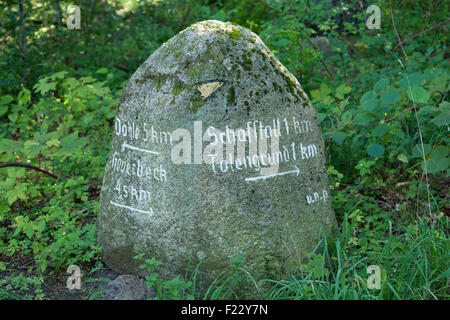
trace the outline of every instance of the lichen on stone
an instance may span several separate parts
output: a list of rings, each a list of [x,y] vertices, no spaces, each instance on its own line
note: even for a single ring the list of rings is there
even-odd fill
[[[235,87],[232,85],[231,85],[228,91],[227,98],[227,105],[231,106],[232,105],[234,104],[236,99],[235,92]]]
[[[235,40],[238,40],[242,38],[242,33],[235,27],[233,27],[232,31],[230,33],[230,37]]]

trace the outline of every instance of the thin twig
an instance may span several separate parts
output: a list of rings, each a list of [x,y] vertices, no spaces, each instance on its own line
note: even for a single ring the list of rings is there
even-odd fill
[[[429,31],[430,31],[435,28],[439,26],[448,22],[449,22],[450,18],[447,18],[447,19],[423,31],[416,34],[396,45],[391,51],[392,52],[398,49],[399,46],[402,45],[407,42]]]
[[[32,169],[46,174],[54,178],[59,179],[61,176],[49,170],[32,164],[17,162],[6,162],[0,161],[0,168],[7,167],[22,167]]]
[[[397,115],[387,119],[384,121],[385,123],[393,120],[401,116],[401,114]],[[417,105],[412,105],[414,106],[408,107],[402,110],[402,112],[403,112],[414,109]]]
[[[334,82],[335,80],[335,79],[333,75],[327,66],[323,58],[319,57],[319,59],[321,63],[324,67],[326,71],[333,80]],[[308,42],[317,53],[319,50],[314,44],[308,36],[306,39]]]
[[[117,64],[113,64],[113,66],[120,70],[124,71],[125,72],[129,72],[129,69],[128,69]]]
[[[403,114],[399,114],[397,115],[392,117],[384,120],[384,123],[391,121],[401,116]],[[402,112],[403,112],[414,109],[417,105],[414,105],[403,109]],[[375,122],[364,126],[365,127],[370,127],[381,123],[379,122]]]
[[[281,14],[281,11],[278,10],[274,8],[274,7],[267,3],[262,0],[257,0],[257,1],[271,9],[276,11],[277,12]]]
[[[392,2],[393,1],[389,0],[390,10],[391,17],[394,30],[395,33],[399,44],[402,50],[403,54],[405,57],[408,64],[409,66],[410,64],[410,62],[408,57],[402,45],[402,41],[397,31],[396,24],[395,26],[394,16],[392,8]]]

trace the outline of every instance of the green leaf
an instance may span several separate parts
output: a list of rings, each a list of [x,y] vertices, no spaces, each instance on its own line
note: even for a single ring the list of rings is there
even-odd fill
[[[25,140],[24,146],[25,152],[26,152],[28,156],[33,157],[37,155],[41,150],[45,149],[45,147],[40,145],[40,144],[38,141],[34,140],[27,140],[26,142]]]
[[[400,99],[400,95],[397,89],[392,89],[381,93],[381,101],[385,104],[391,105],[395,105]]]
[[[62,139],[61,140],[62,152],[66,154],[72,154],[76,152],[78,148],[84,146],[88,141],[88,139],[84,137],[85,138],[78,138],[78,134],[77,132],[73,132],[73,133],[66,137]]]
[[[14,180],[24,177],[26,172],[25,168],[18,168],[10,167],[12,168],[8,168],[7,173],[8,171],[8,177]]]
[[[377,109],[379,105],[379,100],[376,98],[372,98],[374,99],[367,99],[363,101],[361,105],[362,109],[368,112],[372,112],[376,110]]]
[[[399,154],[397,157],[398,160],[405,163],[408,163],[409,161],[406,155],[402,153],[403,154]]]
[[[421,116],[435,115],[439,113],[439,109],[437,107],[429,105],[421,107],[418,111],[418,115]]]
[[[344,99],[344,96],[352,91],[352,88],[348,86],[344,83],[345,84],[341,84],[336,90],[336,92],[335,96],[339,99]]]
[[[49,140],[45,143],[45,144],[50,147],[54,146],[58,146],[60,145],[60,141],[58,139],[54,138],[53,138]]]
[[[3,106],[0,105],[0,117],[7,113],[9,108],[7,108],[9,107],[5,105]]]
[[[440,111],[439,115],[435,117],[432,121],[437,127],[448,125],[450,120],[450,103],[449,103],[445,101],[444,102],[440,104],[439,111]]]
[[[45,221],[41,220],[38,225],[37,228],[38,231],[41,232],[45,229],[46,225]]]
[[[15,189],[10,190],[6,193],[6,197],[9,205],[10,205],[19,199],[26,200],[26,193],[25,195],[26,188],[26,184],[22,183],[18,183],[14,188]]]
[[[409,82],[408,84],[408,79],[406,76],[401,79],[399,83],[400,87],[404,88],[408,88],[410,86],[419,86],[423,85],[426,79],[424,76],[419,73],[414,73],[408,76],[410,81]]]
[[[416,144],[413,148],[412,153],[412,158],[416,158],[423,157],[422,152],[422,148],[420,145]],[[431,150],[431,145],[429,144],[425,144],[424,143],[423,148],[426,156]]]
[[[42,95],[46,94],[48,91],[55,90],[56,88],[56,82],[50,81],[52,82],[49,82],[49,78],[47,77],[39,80],[39,82],[32,88],[37,92],[38,92]]]
[[[49,77],[50,79],[54,80],[59,79],[63,79],[68,72],[66,71],[61,71],[56,73],[55,73]]]
[[[416,86],[412,86],[414,87],[408,88],[407,93],[408,96],[413,103],[427,103],[430,97],[429,93],[424,89],[422,87]]]
[[[332,97],[330,96],[331,90],[326,83],[321,83],[320,88],[319,90],[313,90],[311,91],[311,95],[313,99],[313,102],[319,102],[324,105],[328,105],[332,103],[333,101]]]
[[[378,125],[372,130],[371,135],[375,137],[380,137],[386,134],[386,132],[391,128],[387,125],[385,124],[381,124],[379,125]]]
[[[368,91],[361,97],[360,102],[361,108],[366,111],[371,112],[377,109],[379,105],[379,101],[374,91]]]
[[[427,171],[432,174],[435,174],[441,171],[446,170],[448,169],[449,165],[449,159],[448,155],[449,151],[449,147],[440,145],[433,150],[430,156],[427,161]]]
[[[27,236],[27,237],[31,239],[34,233],[34,230],[31,224],[27,224],[24,228],[24,231]]]
[[[45,260],[40,261],[40,268],[41,272],[44,272],[46,270],[47,266],[47,260],[43,259]]]
[[[362,104],[365,100],[376,99],[377,97],[376,93],[373,91],[369,91],[365,93],[364,93],[362,97],[360,99],[360,104]]]
[[[10,95],[5,95],[0,97],[0,105],[6,105],[13,101],[15,99]]]
[[[342,143],[345,139],[347,135],[343,132],[339,131],[335,131],[332,135],[332,139],[334,140],[336,144],[341,145]]]
[[[1,139],[0,142],[0,153],[7,152],[12,152],[10,153],[17,152],[21,152],[23,149],[23,142],[7,139]]]
[[[16,191],[13,189],[14,190],[10,190],[6,192],[6,198],[8,202],[9,206],[10,205],[16,201],[18,199]]]
[[[106,74],[108,71],[108,69],[104,67],[99,69],[95,72],[98,74]]]
[[[384,148],[382,145],[375,143],[374,144],[370,144],[367,148],[367,153],[372,157],[376,158],[382,156],[384,153]]]
[[[360,125],[367,125],[373,122],[373,116],[366,112],[361,112],[357,117],[355,121],[355,124]]]
[[[214,14],[211,18],[211,19],[216,20],[223,21],[225,22],[227,18],[227,17],[226,13],[222,10],[220,10]]]
[[[15,123],[18,117],[18,113],[17,112],[13,112],[9,114],[8,117],[9,120],[14,123],[14,121]]]
[[[31,91],[24,87],[20,92],[18,98],[18,104],[21,105],[25,105],[29,103],[30,103],[31,99]]]
[[[304,270],[307,272],[312,273],[313,278],[317,279],[321,277],[323,272],[323,276],[327,276],[329,271],[327,268],[324,268],[324,258],[322,255],[314,254],[316,253],[312,253],[307,255],[311,258],[310,259],[306,265],[304,265]]]
[[[381,78],[383,79],[381,79],[375,84],[374,89],[375,91],[379,92],[383,90],[383,89],[389,85],[389,80],[387,79]]]

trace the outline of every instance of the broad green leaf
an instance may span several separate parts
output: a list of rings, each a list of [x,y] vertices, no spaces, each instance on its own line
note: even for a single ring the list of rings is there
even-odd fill
[[[378,157],[382,156],[384,153],[384,148],[382,145],[375,143],[374,144],[370,144],[367,148],[367,152],[370,156],[375,158]]]
[[[99,69],[95,72],[98,74],[106,74],[108,71],[108,69],[104,67]]]
[[[66,154],[72,154],[76,152],[78,148],[84,146],[88,141],[88,139],[84,137],[85,138],[78,138],[78,134],[79,133],[75,132],[66,137],[62,139],[61,140],[62,152]]]
[[[373,116],[372,116],[366,112],[362,112],[356,117],[355,124],[360,125],[367,125],[373,122],[374,119]]]
[[[54,80],[59,79],[63,79],[68,72],[66,71],[61,71],[56,73],[55,73],[49,77],[50,79]]]
[[[10,95],[5,95],[0,97],[0,105],[6,105],[13,101],[15,99]]]
[[[40,151],[45,149],[45,146],[41,145],[38,141],[34,140],[26,140],[24,144],[24,149],[28,156],[33,157],[37,155]]]
[[[14,190],[10,190],[6,192],[6,195],[5,195],[9,205],[10,205],[15,202],[18,198],[16,191],[13,189]]]
[[[16,112],[11,112],[13,113],[9,113],[8,118],[10,121],[14,123],[14,121],[15,123],[18,117],[18,113]]]
[[[24,177],[26,172],[25,168],[21,168],[11,167],[12,168],[8,168],[7,173],[8,171],[8,177],[14,180]]]
[[[341,145],[342,143],[345,139],[347,135],[343,132],[339,131],[334,131],[332,135],[332,138],[336,144]]]
[[[449,151],[449,147],[440,145],[433,150],[430,156],[427,161],[427,171],[432,174],[435,174],[441,171],[446,170],[448,169],[449,165],[449,159],[448,155]]]
[[[440,111],[439,110],[437,107],[429,105],[421,107],[418,110],[418,115],[421,116],[426,116],[432,114],[436,114]]]
[[[412,154],[412,158],[416,158],[423,157],[422,152],[422,147],[418,144],[417,144],[413,147]],[[429,144],[425,144],[424,143],[423,148],[426,156],[431,150],[431,145]]]
[[[332,103],[333,101],[332,97],[329,95],[331,92],[330,88],[325,83],[321,83],[320,88],[320,89],[313,90],[311,91],[311,95],[313,99],[313,102],[319,102],[324,105],[328,105]]]
[[[46,143],[46,145],[50,147],[53,146],[58,146],[60,145],[60,141],[58,139],[54,138],[49,140]]]
[[[31,224],[27,224],[24,229],[24,231],[27,236],[27,237],[31,239],[34,233],[34,230]]]
[[[25,189],[26,191],[26,184],[20,183],[13,188],[15,189],[10,190],[6,193],[6,197],[9,204],[10,205],[19,199],[25,200],[26,198]]]
[[[374,111],[378,108],[379,104],[379,100],[375,97],[371,97],[371,98],[364,99],[361,104],[362,109],[369,112],[373,112]]]
[[[377,96],[375,92],[373,91],[369,91],[365,93],[364,93],[362,97],[360,99],[360,104],[364,104],[362,103],[366,100],[374,99],[377,99]]]
[[[395,105],[400,99],[400,95],[397,89],[392,89],[381,93],[381,101],[385,104],[391,105]]]
[[[23,142],[7,139],[1,139],[0,142],[0,154],[4,152],[12,152],[10,153],[17,152],[21,152],[23,149]]]
[[[52,81],[49,82],[49,78],[47,77],[39,80],[39,81],[33,88],[37,93],[38,91],[41,95],[45,95],[48,91],[55,90],[56,88],[56,82]]]
[[[381,78],[383,79],[381,79],[375,84],[374,89],[375,91],[379,92],[381,91],[389,85],[389,80],[387,79]]]
[[[21,105],[26,105],[30,103],[31,101],[31,91],[24,87],[20,92],[18,98],[18,104]]]
[[[46,222],[42,220],[41,220],[37,226],[37,230],[40,232],[44,232],[42,231],[44,230],[46,226]]]
[[[397,157],[398,160],[405,163],[408,163],[409,161],[406,155],[402,153],[403,154],[399,154]]]
[[[318,113],[318,117],[320,122],[322,122],[328,115],[325,113]]]
[[[419,86],[423,85],[426,79],[425,76],[424,76],[419,73],[413,73],[408,76],[408,78],[406,76],[401,79],[399,83],[400,87],[404,88],[408,88],[410,86]],[[408,79],[409,77],[409,85],[408,83]]]
[[[372,130],[371,135],[375,137],[380,137],[384,135],[390,128],[388,125],[384,124],[379,124],[381,125],[378,125]]]
[[[352,88],[348,86],[345,83],[341,85],[336,89],[336,93],[335,95],[337,98],[342,100],[346,94],[350,93],[352,89]]]
[[[222,21],[226,21],[227,17],[226,13],[222,10],[220,10],[214,14],[211,18],[212,19]]]
[[[439,109],[440,112],[438,116],[437,116],[431,121],[437,126],[444,126],[449,124],[450,120],[450,103],[446,102],[441,103]]]
[[[1,106],[0,104],[0,117],[8,112],[8,108],[9,109],[7,105],[6,105]]]
[[[429,93],[424,89],[423,88],[418,86],[415,86],[407,89],[407,94],[410,100],[417,104],[418,103],[427,103],[430,97]]]

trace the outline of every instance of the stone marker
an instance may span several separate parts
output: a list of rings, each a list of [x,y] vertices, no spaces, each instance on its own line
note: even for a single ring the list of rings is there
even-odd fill
[[[209,283],[230,266],[230,259],[243,254],[243,267],[257,280],[266,278],[277,279],[296,271],[307,253],[317,244],[319,230],[331,230],[335,225],[324,158],[324,142],[316,113],[298,81],[275,57],[257,35],[239,26],[212,20],[198,23],[181,32],[156,50],[132,76],[123,94],[115,121],[111,151],[105,171],[98,215],[98,241],[103,248],[105,262],[112,269],[122,273],[141,274],[140,262],[133,259],[135,246],[149,258],[154,257],[164,263],[158,270],[163,278],[169,279],[185,274],[190,261],[191,270],[202,260],[198,276],[199,286],[204,289]]]

